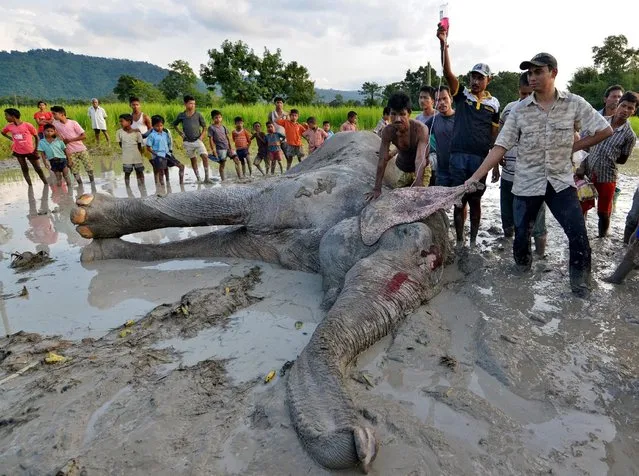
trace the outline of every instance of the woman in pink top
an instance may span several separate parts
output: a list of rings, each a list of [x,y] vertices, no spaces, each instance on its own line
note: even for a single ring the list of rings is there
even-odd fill
[[[38,141],[37,131],[32,124],[21,121],[21,114],[19,110],[13,108],[9,108],[4,111],[6,120],[8,123],[1,131],[2,135],[12,141],[12,149],[13,155],[18,161],[22,170],[23,175],[27,183],[31,188],[32,184],[29,174],[29,169],[26,160],[30,161],[34,169],[45,185],[47,184],[47,180],[39,163],[39,158],[36,152]]]

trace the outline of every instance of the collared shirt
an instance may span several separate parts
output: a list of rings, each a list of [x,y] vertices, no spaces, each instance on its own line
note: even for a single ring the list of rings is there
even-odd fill
[[[616,162],[621,155],[630,155],[636,143],[637,138],[630,125],[630,121],[625,121],[625,123],[614,130],[613,135],[592,147],[588,156],[585,160],[585,167],[586,173],[594,183],[605,183],[616,182],[618,177],[618,171]],[[611,124],[613,116],[611,116],[605,119]]]
[[[151,148],[153,155],[165,158],[169,152],[170,153],[171,148],[170,147],[169,136],[166,131],[162,131],[162,133],[158,133],[157,131],[153,130],[147,138],[147,146]]]
[[[301,134],[308,141],[309,149],[309,153],[311,153],[320,147],[328,137],[328,134],[322,129],[318,128],[314,129],[309,128]]]
[[[68,140],[80,136],[85,133],[84,129],[74,120],[68,119],[64,122],[54,120],[53,123],[56,129],[57,134],[59,138]],[[88,150],[81,140],[67,143],[67,151],[72,154]]]
[[[281,126],[284,127],[285,131],[286,142],[291,146],[297,147],[302,145],[301,139],[302,135],[301,134],[308,128],[305,125],[285,119],[281,119],[276,122]]]
[[[91,120],[92,128],[95,130],[106,130],[107,128],[106,118],[108,117],[106,112],[100,105],[96,108],[91,105],[88,109],[88,114]]]
[[[349,122],[351,121],[347,121],[342,124],[340,128],[340,132],[348,132],[357,131],[357,127],[356,124]]]
[[[38,151],[44,152],[45,156],[48,160],[59,159],[66,159],[66,153],[65,155],[66,146],[63,141],[57,138],[50,142],[46,138],[39,141],[38,147]]]
[[[493,126],[498,127],[500,102],[488,92],[484,91],[481,98],[476,97],[468,88],[459,86],[453,97],[456,114],[451,149],[451,153],[460,153],[476,155],[486,157],[492,145],[492,137]]]
[[[600,131],[609,127],[608,122],[583,98],[574,94],[555,90],[556,99],[549,111],[545,111],[539,106],[534,93],[519,103],[510,115],[494,144],[509,150],[518,143],[517,167],[514,179],[513,194],[520,196],[540,196],[545,195],[548,181],[556,192],[575,186],[572,167],[572,150],[575,130],[584,129],[594,131]]]
[[[501,177],[505,181],[513,182],[515,173],[515,166],[517,155],[517,145],[508,150],[504,156],[504,165],[502,166]],[[521,101],[517,100],[506,105],[502,112],[499,122],[500,130],[502,129],[509,115],[513,109]]]

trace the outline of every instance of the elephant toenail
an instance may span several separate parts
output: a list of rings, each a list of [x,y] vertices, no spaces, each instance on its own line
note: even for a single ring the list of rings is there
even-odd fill
[[[86,216],[87,214],[86,209],[82,208],[77,208],[72,211],[71,216],[71,221],[75,224],[83,224],[86,220]]]
[[[88,239],[92,239],[93,237],[93,233],[89,227],[83,225],[81,226],[76,227],[77,232],[83,237]]]
[[[94,198],[93,195],[89,194],[84,194],[77,198],[76,203],[77,205],[84,206],[91,204]]]

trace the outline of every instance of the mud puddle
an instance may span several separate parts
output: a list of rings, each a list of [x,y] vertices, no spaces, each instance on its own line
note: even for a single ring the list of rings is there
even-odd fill
[[[61,334],[72,341],[20,333],[2,341],[13,353],[1,362],[0,379],[52,350],[72,359],[59,367],[39,366],[0,386],[0,474],[55,474],[60,468],[75,467],[90,475],[195,474],[332,474],[309,459],[292,428],[285,400],[285,376],[264,385],[264,375],[294,358],[322,318],[320,277],[241,260],[190,260],[152,263],[108,262],[85,268],[79,264],[80,247],[85,244],[68,223],[68,213],[46,213],[58,238],[48,246],[55,263],[21,274],[9,271],[6,253],[29,238],[29,246],[39,245],[28,236],[51,236],[51,228],[30,235],[29,205],[23,184],[0,184],[0,224],[12,223],[0,231],[2,294],[14,294],[26,284],[30,298],[5,298],[3,318],[13,333],[24,327],[44,335]],[[382,447],[370,474],[509,475],[513,474],[618,475],[639,474],[639,316],[633,304],[639,279],[636,273],[624,286],[610,286],[601,282],[623,251],[619,238],[637,180],[624,176],[609,240],[591,239],[596,286],[590,300],[573,299],[568,286],[566,238],[548,213],[549,241],[547,256],[535,262],[532,273],[517,278],[510,273],[512,241],[500,239],[498,187],[488,186],[478,249],[460,251],[457,262],[447,267],[443,292],[409,316],[395,332],[358,357],[345,381],[360,416],[374,427]],[[180,239],[203,230],[185,229],[135,235],[128,239],[150,242]],[[189,293],[190,315],[180,314],[185,294],[196,287],[208,289]],[[118,177],[112,189],[116,196],[127,196]],[[119,336],[127,319],[134,319],[130,334]],[[590,236],[595,236],[596,218],[588,220]],[[260,279],[246,279],[258,266]],[[36,186],[36,208],[43,206]]]

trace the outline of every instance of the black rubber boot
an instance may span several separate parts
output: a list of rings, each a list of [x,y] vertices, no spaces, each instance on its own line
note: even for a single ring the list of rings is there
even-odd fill
[[[577,297],[584,298],[588,297],[590,290],[590,272],[586,270],[582,270],[578,269],[571,265],[569,269],[570,279],[570,283],[572,291]]]
[[[636,229],[636,226],[631,226],[627,224],[626,225],[624,231],[624,235],[623,240],[624,244],[628,244],[632,236]]]
[[[599,213],[598,215],[599,219],[598,224],[599,238],[603,238],[607,236],[608,231],[610,224],[610,218],[609,216],[605,214]]]

